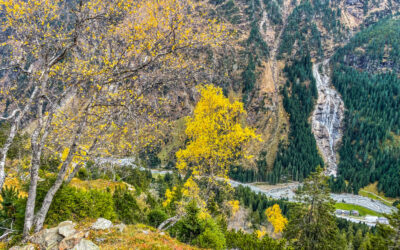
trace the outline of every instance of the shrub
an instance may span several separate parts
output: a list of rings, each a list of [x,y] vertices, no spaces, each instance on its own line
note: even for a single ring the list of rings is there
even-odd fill
[[[118,219],[127,224],[132,224],[136,222],[142,221],[141,219],[140,210],[136,200],[134,196],[130,191],[125,188],[123,188],[117,187],[114,192],[113,197],[114,203],[114,207],[118,217]]]
[[[193,244],[203,248],[220,249],[225,249],[225,247],[226,243],[224,234],[221,231],[216,222],[212,219],[208,219],[202,222],[203,223],[204,231],[192,242]]]
[[[78,178],[82,180],[86,180],[90,179],[90,174],[86,168],[80,168],[77,174],[77,178]]]
[[[19,191],[14,187],[4,187],[1,193],[2,200],[1,204],[0,215],[0,235],[2,235],[6,230],[11,228],[17,232],[21,232],[23,228],[25,210],[26,198],[19,198]]]
[[[147,219],[148,217],[148,222],[151,226],[156,227],[158,227],[161,223],[167,219],[168,219],[168,216],[163,210],[159,209],[154,209],[149,213]]]
[[[88,218],[96,218],[101,217],[112,220],[116,218],[116,215],[114,211],[114,204],[112,195],[110,192],[106,192],[94,189],[88,190],[80,189],[73,187],[63,185],[58,191],[53,200],[47,215],[46,223],[50,225],[54,225],[66,220],[72,220],[79,221]],[[54,179],[50,179],[38,184],[37,206],[40,206],[50,186],[54,181]]]
[[[186,215],[171,228],[170,231],[171,235],[178,238],[178,240],[187,243],[199,246],[203,248],[221,249],[225,248],[225,237],[218,225],[212,218],[203,219],[199,218],[200,210],[197,205],[194,201],[187,205],[186,210]]]
[[[255,233],[251,234],[247,234],[242,231],[234,232],[236,231],[230,231],[226,233],[226,237],[227,247],[229,249],[233,248],[234,249],[252,249],[256,250],[260,249],[278,250],[285,249],[286,242],[284,240],[280,241],[275,240],[267,236],[262,237],[264,238],[259,239]]]

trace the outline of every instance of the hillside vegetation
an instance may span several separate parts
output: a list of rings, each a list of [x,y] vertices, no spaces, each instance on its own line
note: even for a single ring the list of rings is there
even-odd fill
[[[338,50],[334,57],[334,68],[332,78],[333,83],[341,94],[347,109],[346,116],[346,128],[340,153],[339,174],[349,181],[349,190],[356,192],[363,187],[378,180],[378,191],[383,191],[388,197],[396,197],[400,195],[399,176],[400,168],[400,149],[397,142],[400,131],[400,102],[399,98],[400,88],[399,72],[397,67],[400,53],[399,45],[400,39],[400,19],[389,19],[372,26],[356,35],[343,49]]]
[[[16,250],[39,249],[100,249],[223,249],[325,250],[346,249],[352,250],[400,249],[400,35],[399,0],[67,0],[0,0],[0,248]],[[360,217],[338,216],[336,209],[358,210]],[[355,223],[367,215],[385,217],[369,224]],[[239,182],[259,182],[241,186]],[[315,118],[324,121],[315,125]],[[335,131],[335,145],[331,140]]]

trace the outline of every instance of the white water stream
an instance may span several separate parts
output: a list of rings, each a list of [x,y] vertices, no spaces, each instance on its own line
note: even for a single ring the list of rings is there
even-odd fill
[[[325,60],[321,63],[317,63],[313,65],[313,75],[316,81],[318,92],[318,98],[316,106],[312,116],[312,128],[317,144],[326,164],[325,170],[325,174],[329,176],[331,175],[336,176],[337,174],[337,161],[336,152],[337,146],[341,139],[342,135],[342,123],[344,115],[344,105],[340,95],[333,87],[330,80],[329,60]]]

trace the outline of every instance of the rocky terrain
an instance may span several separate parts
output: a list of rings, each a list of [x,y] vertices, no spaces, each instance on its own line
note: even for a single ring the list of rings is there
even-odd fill
[[[12,247],[11,250],[33,250],[37,249],[44,250],[83,250],[114,249],[195,249],[197,248],[180,243],[163,232],[160,232],[150,227],[142,225],[130,225],[118,224],[114,225],[111,221],[103,218],[99,218],[94,222],[87,222],[75,223],[71,221],[67,221],[61,222],[58,226],[43,230],[38,233],[33,235],[26,244]]]
[[[318,92],[318,99],[312,117],[312,129],[318,146],[326,165],[325,174],[329,176],[331,175],[336,176],[337,172],[337,164],[336,151],[342,135],[344,112],[344,104],[338,92],[333,87],[330,81],[329,60],[326,60],[321,63],[317,63],[313,65],[313,75],[316,81]],[[323,71],[320,73],[320,69]]]

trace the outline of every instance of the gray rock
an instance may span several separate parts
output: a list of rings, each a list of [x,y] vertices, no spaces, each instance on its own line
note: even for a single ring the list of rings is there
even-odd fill
[[[97,230],[104,230],[109,229],[113,226],[112,222],[106,219],[102,218],[98,218],[96,222],[91,226],[92,229]]]
[[[41,249],[58,249],[57,244],[62,241],[63,237],[58,233],[58,228],[56,227],[57,228],[45,229],[43,230],[38,233],[31,238],[31,242],[39,245]]]
[[[35,250],[35,246],[31,244],[27,244],[29,245],[21,246],[15,246],[9,249],[12,250]]]
[[[98,237],[93,240],[97,243],[101,243],[105,241],[105,238],[100,238]]]
[[[64,221],[66,222],[61,222],[58,226],[58,233],[66,238],[71,236],[76,233],[76,230],[74,229],[75,225],[72,221]]]
[[[60,250],[65,250],[70,249],[77,245],[84,237],[85,239],[86,233],[82,231],[77,233],[76,233],[66,238],[65,238],[59,243],[58,248]]]
[[[114,229],[115,228],[119,230],[119,232],[123,232],[125,230],[126,226],[125,224],[121,223],[120,224],[114,225]]]
[[[90,240],[82,239],[77,245],[72,248],[72,250],[99,250],[100,248],[91,241]]]

